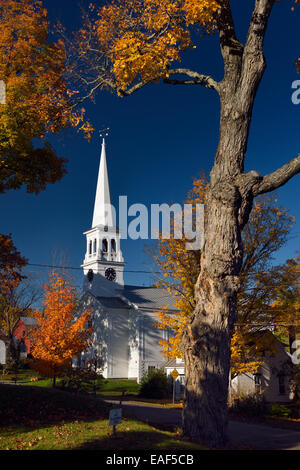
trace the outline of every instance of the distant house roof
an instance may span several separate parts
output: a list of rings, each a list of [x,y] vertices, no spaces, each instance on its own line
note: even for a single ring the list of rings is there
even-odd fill
[[[185,365],[184,361],[178,363],[176,358],[171,358],[162,366],[165,368],[181,368],[185,366]]]
[[[20,317],[20,319],[25,325],[29,327],[31,326],[35,326],[36,324],[36,320],[34,318],[30,317]]]
[[[156,309],[167,306],[169,310],[175,311],[177,310],[175,305],[176,299],[168,293],[166,289],[155,287],[145,287],[137,286],[125,285],[121,295],[140,308],[147,309]]]

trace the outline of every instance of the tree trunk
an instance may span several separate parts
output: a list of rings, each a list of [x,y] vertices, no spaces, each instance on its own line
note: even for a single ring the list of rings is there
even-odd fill
[[[227,398],[229,382],[230,362],[230,340],[236,312],[236,298],[239,285],[238,276],[242,258],[242,251],[239,225],[237,221],[239,205],[235,189],[230,186],[223,191],[223,200],[216,199],[211,188],[207,199],[208,217],[205,246],[201,259],[201,272],[196,287],[197,306],[185,332],[183,339],[185,352],[186,380],[183,420],[183,433],[193,439],[200,440],[214,447],[222,447],[226,445],[227,437]]]
[[[218,448],[226,446],[228,420],[227,405],[230,365],[230,350],[231,336],[236,316],[236,305],[243,254],[241,236],[242,228],[248,220],[252,208],[253,198],[252,189],[259,179],[259,174],[254,171],[244,174],[244,159],[246,153],[254,99],[265,68],[264,55],[243,50],[238,42],[231,39],[228,44],[221,39],[225,68],[225,76],[218,89],[221,103],[219,144],[205,197],[206,212],[205,217],[205,242],[201,255],[200,274],[195,287],[196,307],[183,334],[182,343],[185,356],[186,372],[186,382],[183,415],[183,433],[189,437]]]

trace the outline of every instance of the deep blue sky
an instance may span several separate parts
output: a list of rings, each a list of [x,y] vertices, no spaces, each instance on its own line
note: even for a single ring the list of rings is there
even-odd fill
[[[118,195],[128,195],[128,203],[145,203],[149,208],[151,203],[175,202],[181,203],[191,186],[193,178],[203,170],[208,174],[212,164],[218,140],[219,112],[219,102],[216,94],[199,86],[188,87],[159,84],[148,86],[125,100],[105,92],[98,94],[96,104],[87,105],[88,114],[97,130],[107,125],[111,130],[107,143],[107,156],[112,202],[117,205]],[[12,233],[15,244],[30,263],[46,264],[59,262],[62,254],[64,265],[79,267],[85,255],[85,238],[81,233],[91,227],[93,209],[101,144],[97,135],[89,142],[71,129],[50,140],[59,154],[68,159],[68,173],[61,182],[51,186],[38,196],[26,194],[24,190],[14,191],[0,196],[1,218],[0,233]],[[272,171],[297,155],[300,151],[299,134],[300,105],[293,105],[291,101],[291,83],[299,78],[293,64],[294,59],[299,56],[300,34],[299,26],[300,10],[293,13],[289,8],[294,2],[287,0],[276,4],[270,22],[265,45],[267,69],[256,99],[245,170],[256,169],[263,175]],[[222,63],[216,36],[202,41],[201,46],[183,56],[182,64],[203,73],[210,73],[218,80],[222,78]],[[299,200],[299,175],[277,191],[280,204],[287,207],[296,218],[296,224],[290,242],[277,254],[276,263],[294,256],[299,248],[300,217]],[[68,28],[76,27],[80,14],[76,0],[43,0],[53,23],[59,18]],[[133,241],[122,241],[123,253],[127,262],[127,270],[148,270],[149,259],[144,253],[145,240]],[[249,13],[254,1],[234,0],[233,4],[239,39],[244,40],[249,19]],[[127,273],[124,280],[129,284],[149,284],[152,276]],[[46,276],[46,269],[35,269],[36,275],[42,279]],[[77,281],[81,285],[81,271],[73,271]],[[82,0],[82,5],[88,5],[90,0]]]

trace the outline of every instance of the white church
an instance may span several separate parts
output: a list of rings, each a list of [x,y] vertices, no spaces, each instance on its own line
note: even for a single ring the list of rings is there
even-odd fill
[[[88,308],[92,309],[93,342],[89,350],[80,356],[78,365],[83,365],[88,362],[100,364],[104,378],[128,378],[140,380],[143,374],[152,368],[162,367],[166,361],[162,354],[158,339],[167,339],[168,331],[157,329],[154,324],[158,319],[156,314],[160,307],[167,306],[170,314],[175,311],[175,301],[166,290],[154,287],[143,287],[124,284],[124,270],[125,262],[121,249],[121,234],[116,224],[114,211],[111,205],[109,182],[107,168],[105,139],[103,138],[102,148],[93,216],[92,228],[83,233],[86,237],[86,253],[82,266],[84,273],[83,295],[80,304],[79,313]]]

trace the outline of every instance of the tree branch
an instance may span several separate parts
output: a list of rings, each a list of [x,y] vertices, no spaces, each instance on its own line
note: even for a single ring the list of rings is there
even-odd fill
[[[242,56],[243,46],[236,36],[236,32],[231,9],[230,0],[224,0],[222,7],[219,11],[216,20],[219,33],[221,50],[226,66],[226,59],[230,50],[233,55]]]
[[[286,183],[290,179],[297,174],[300,173],[300,153],[297,157],[287,163],[277,170],[263,177],[260,182],[256,183],[253,187],[252,191],[254,196],[272,191],[280,187]]]
[[[212,89],[219,91],[219,87],[217,82],[210,76],[198,73],[189,69],[183,68],[179,68],[177,69],[172,69],[168,70],[168,75],[185,75],[193,79],[191,80],[181,80],[165,78],[163,83],[178,85],[176,84],[193,85],[201,85],[207,88]]]
[[[269,18],[273,7],[276,0],[256,0],[255,5],[249,27],[247,39],[246,41],[245,50],[249,50],[249,49],[262,52],[264,40]]]

